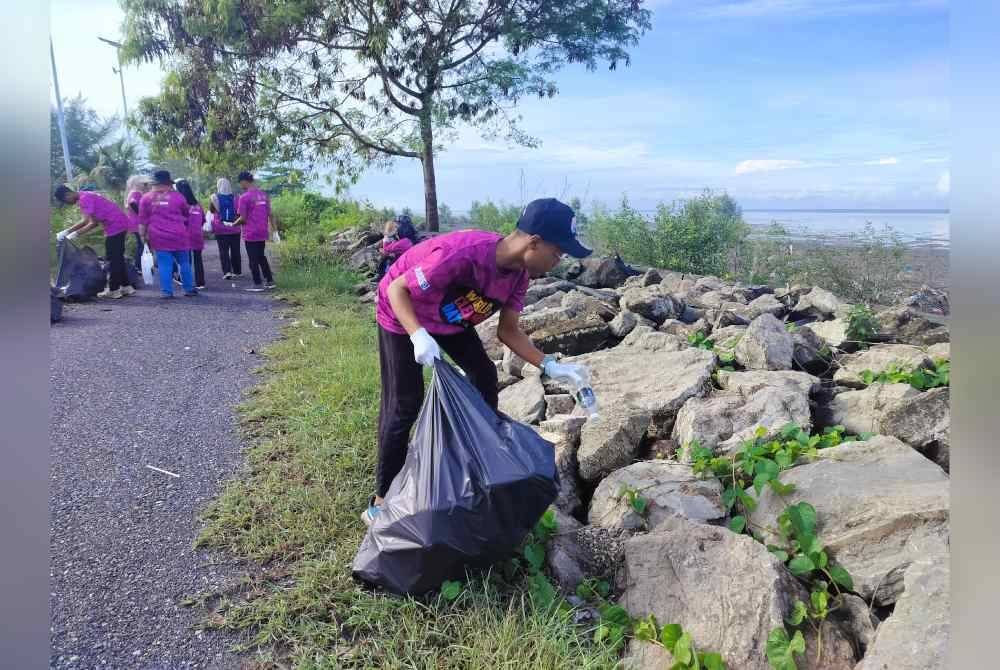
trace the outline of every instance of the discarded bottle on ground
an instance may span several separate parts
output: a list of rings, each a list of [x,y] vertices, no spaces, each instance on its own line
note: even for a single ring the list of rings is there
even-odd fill
[[[588,373],[585,370],[582,375],[578,376],[571,380],[572,394],[578,406],[592,419],[596,419],[598,415],[596,396],[591,386]]]

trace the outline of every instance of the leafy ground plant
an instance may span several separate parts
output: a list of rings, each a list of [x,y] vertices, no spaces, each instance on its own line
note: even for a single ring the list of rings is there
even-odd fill
[[[871,342],[874,338],[878,331],[878,324],[871,309],[867,305],[861,304],[857,304],[852,307],[848,315],[848,326],[846,330],[847,339],[860,344],[865,344]]]
[[[950,385],[950,361],[943,359],[936,359],[931,369],[909,366],[903,366],[896,362],[890,363],[885,370],[876,373],[867,369],[860,372],[860,378],[866,386],[875,383],[904,383],[909,384],[916,389],[922,391]]]

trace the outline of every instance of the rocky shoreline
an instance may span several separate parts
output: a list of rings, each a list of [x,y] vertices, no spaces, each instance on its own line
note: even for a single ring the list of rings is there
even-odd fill
[[[559,473],[558,528],[546,556],[548,573],[568,595],[586,578],[604,579],[614,586],[611,597],[635,619],[653,614],[659,623],[680,623],[700,649],[718,651],[731,670],[768,669],[769,636],[788,624],[798,601],[810,602],[811,591],[830,589],[832,609],[795,627],[804,635],[805,654],[796,657],[797,667],[853,670],[942,668],[948,647],[950,393],[944,372],[949,355],[948,294],[926,285],[902,302],[874,314],[875,333],[862,343],[852,327],[852,307],[819,286],[753,286],[653,269],[636,274],[615,258],[589,258],[530,284],[521,323],[541,350],[588,366],[601,412],[597,420],[576,415],[569,390],[544,379],[496,339],[496,316],[476,328],[501,377],[500,409],[535,428],[554,445]],[[359,270],[371,269],[377,232],[346,230],[332,242],[335,254]],[[670,655],[661,644],[631,639],[624,665],[641,670],[668,667]],[[812,510],[815,537],[788,545],[788,514],[803,505]],[[755,459],[748,474],[754,485],[739,493],[737,470]],[[833,585],[816,577],[841,569],[850,576]],[[733,477],[713,473],[719,463],[732,463]],[[371,284],[357,287],[362,300],[372,300]],[[790,555],[812,556],[806,571]]]

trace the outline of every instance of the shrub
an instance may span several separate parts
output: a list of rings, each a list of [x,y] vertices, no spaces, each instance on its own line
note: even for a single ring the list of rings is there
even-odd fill
[[[492,231],[506,235],[514,230],[522,208],[512,204],[506,204],[502,202],[498,205],[489,200],[483,203],[476,201],[472,203],[469,214],[469,225],[475,228]]]

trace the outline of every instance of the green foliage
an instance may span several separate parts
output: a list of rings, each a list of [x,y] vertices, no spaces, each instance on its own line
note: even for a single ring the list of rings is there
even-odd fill
[[[456,600],[461,593],[462,589],[462,583],[458,581],[446,580],[441,587],[441,594],[444,599],[450,602]]]
[[[848,326],[846,330],[847,339],[861,343],[867,343],[872,341],[878,331],[878,324],[871,309],[866,304],[857,304],[852,307],[848,315]]]
[[[90,107],[82,96],[63,100],[64,119],[71,164],[75,171],[74,178],[80,173],[88,174],[99,164],[101,147],[109,144],[110,138],[119,125],[119,121],[116,117],[102,118]],[[53,106],[50,111],[50,175],[53,186],[65,182],[66,178],[61,139],[57,119],[57,109]]]
[[[492,231],[506,235],[514,230],[522,208],[516,205],[502,203],[498,205],[489,200],[485,202],[473,201],[469,214],[469,225],[475,228]]]
[[[593,601],[606,599],[610,592],[610,584],[606,581],[593,578],[587,578],[578,585],[576,591],[577,596],[586,601]]]
[[[922,391],[950,385],[950,361],[943,359],[936,359],[933,363],[934,367],[930,369],[920,367],[904,366],[894,361],[889,364],[886,369],[876,373],[867,369],[862,371],[859,376],[866,386],[875,383],[904,383],[909,384],[916,389]]]
[[[627,261],[681,272],[721,275],[725,273],[728,255],[748,233],[749,229],[743,220],[741,210],[732,198],[725,194],[719,195],[707,191],[700,196],[672,205],[660,204],[652,221],[630,206],[627,198],[623,198],[617,211],[611,212],[601,206],[597,206],[587,222],[581,226],[583,237],[600,253],[607,254],[618,253]]]
[[[715,344],[714,340],[705,335],[705,333],[701,331],[695,331],[697,332],[690,333],[687,338],[688,342],[692,347],[704,349],[713,352]]]
[[[795,655],[803,655],[805,651],[805,641],[801,631],[796,631],[790,639],[787,632],[782,626],[771,631],[766,644],[766,655],[772,670],[797,670]]]
[[[648,500],[640,494],[638,490],[627,484],[623,484],[620,488],[617,495],[619,500],[624,500],[627,505],[634,511],[642,517],[645,518],[648,513]]]
[[[362,225],[379,225],[394,215],[391,211],[378,209],[367,203],[328,197],[310,191],[300,190],[284,190],[272,198],[272,214],[282,232],[322,242],[330,234],[350,227]]]

